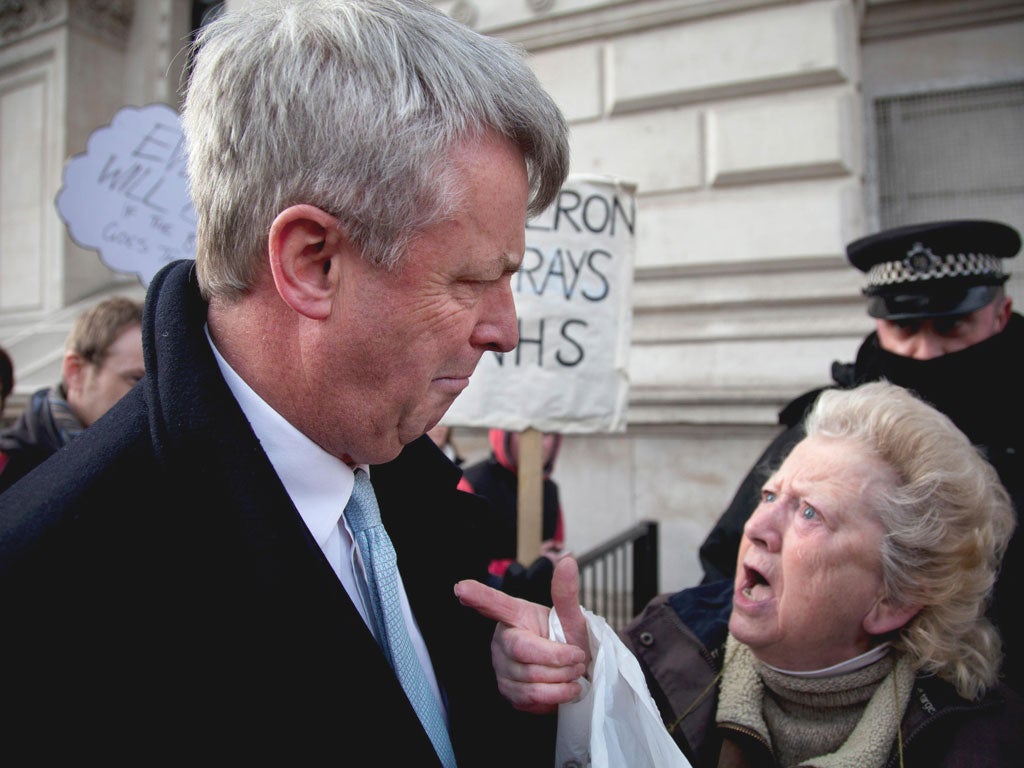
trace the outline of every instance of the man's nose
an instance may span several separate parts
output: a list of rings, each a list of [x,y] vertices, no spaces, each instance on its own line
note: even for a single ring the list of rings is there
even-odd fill
[[[915,334],[911,340],[909,357],[916,360],[930,360],[946,354],[945,340],[935,332],[931,325],[925,325]]]
[[[514,349],[519,342],[518,320],[510,282],[493,286],[485,298],[481,315],[474,330],[471,341],[473,345],[490,351],[508,352]]]

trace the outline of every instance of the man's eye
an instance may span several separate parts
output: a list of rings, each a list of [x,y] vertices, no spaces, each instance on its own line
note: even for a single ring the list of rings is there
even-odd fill
[[[770,503],[775,501],[777,497],[775,493],[771,491],[765,490],[762,494],[763,501]]]
[[[899,327],[900,331],[906,334],[915,334],[921,330],[921,321],[912,319],[903,320],[895,321],[896,325]]]
[[[813,507],[809,506],[805,506],[801,513],[805,520],[810,520],[816,518],[816,511]]]
[[[950,335],[958,330],[965,324],[965,317],[960,317],[940,318],[936,319],[935,324],[936,331],[941,335],[946,336]]]

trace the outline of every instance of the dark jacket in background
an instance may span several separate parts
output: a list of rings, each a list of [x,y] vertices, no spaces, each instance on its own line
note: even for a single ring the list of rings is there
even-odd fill
[[[518,545],[518,469],[511,456],[508,443],[510,432],[500,429],[490,429],[488,435],[491,451],[488,457],[465,468],[459,487],[463,490],[486,498],[492,507],[494,526],[490,541],[489,584],[517,597],[550,606],[552,602],[550,593],[554,564],[550,558],[540,555],[528,566],[516,560]],[[554,540],[561,547],[565,539],[563,518],[557,483],[551,477],[561,445],[561,435],[557,435],[554,449],[543,470],[542,497],[542,541]]]
[[[35,391],[28,404],[15,423],[0,432],[0,493],[65,445],[85,428],[71,412],[62,385]]]
[[[146,376],[136,387],[76,440],[0,497],[0,603],[5,623],[0,638],[6,716],[0,726],[11,755],[27,744],[42,763],[54,755],[148,762],[165,757],[307,762],[311,756],[346,764],[370,753],[376,765],[439,765],[434,750],[385,657],[297,512],[217,367],[203,330],[206,313],[190,262],[179,262],[162,270],[149,286],[143,329]],[[412,607],[448,703],[453,743],[460,767],[533,764],[531,748],[553,754],[553,722],[515,713],[497,692],[489,648],[494,625],[459,604],[452,591],[456,580],[486,577],[486,558],[479,542],[480,500],[456,490],[460,471],[424,436],[392,462],[371,468],[372,480]]]

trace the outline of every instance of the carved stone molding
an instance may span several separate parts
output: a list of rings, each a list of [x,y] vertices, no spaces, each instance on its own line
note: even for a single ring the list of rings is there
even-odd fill
[[[127,42],[133,15],[135,0],[69,0],[71,22],[76,28],[92,32],[114,42],[123,44]]]
[[[527,0],[527,5],[534,11],[538,13],[547,11],[553,8],[556,0]]]
[[[862,40],[866,41],[961,29],[972,25],[995,24],[1024,18],[1024,4],[1019,0],[950,0],[940,3],[923,0],[865,0],[862,26]]]
[[[0,0],[0,44],[6,44],[68,22],[77,29],[93,33],[118,44],[124,44],[128,39],[134,8],[135,0]]]
[[[0,0],[0,43],[10,42],[38,29],[50,26],[55,22],[61,20],[66,10],[66,3],[62,0]]]

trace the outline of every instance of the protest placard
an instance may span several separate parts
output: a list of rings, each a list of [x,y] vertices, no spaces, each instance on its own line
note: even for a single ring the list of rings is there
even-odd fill
[[[82,247],[97,251],[104,264],[114,271],[137,275],[144,287],[161,267],[173,260],[194,257],[196,220],[188,190],[182,133],[177,112],[166,104],[155,103],[144,107],[125,107],[118,111],[110,124],[94,131],[88,140],[86,152],[70,159],[64,168],[63,185],[56,198],[56,207],[74,241]]]
[[[545,432],[583,433],[624,431],[628,398],[628,360],[632,314],[632,286],[637,208],[634,184],[611,177],[581,174],[570,176],[554,204],[527,224],[525,257],[521,270],[511,277],[519,324],[519,345],[508,353],[486,352],[467,386],[442,421],[453,426],[476,426],[521,431],[532,428]]]

